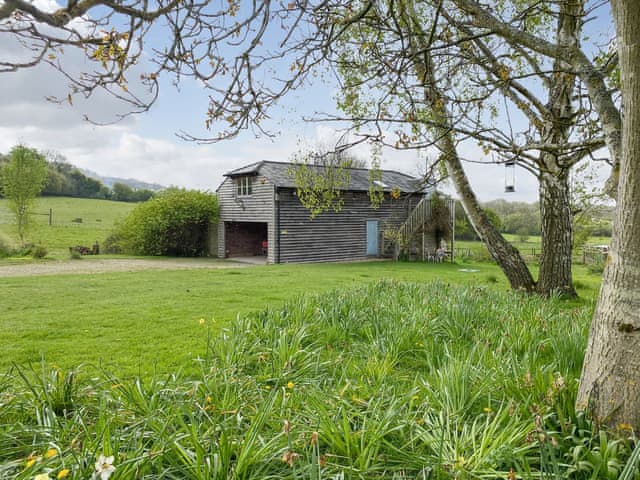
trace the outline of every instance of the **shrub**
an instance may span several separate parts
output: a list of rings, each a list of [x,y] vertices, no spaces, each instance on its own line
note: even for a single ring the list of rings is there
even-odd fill
[[[208,254],[208,231],[210,223],[217,220],[218,209],[217,198],[212,194],[173,188],[167,190],[150,200],[137,206],[124,221],[116,232],[115,237],[121,239],[116,243],[123,252],[141,255],[200,256]]]
[[[107,254],[118,254],[122,253],[121,246],[120,248],[120,243],[122,240],[121,236],[117,233],[113,233],[106,238],[103,243],[103,252]]]
[[[28,243],[23,246],[13,250],[11,253],[12,256],[17,257],[27,257],[32,255],[33,250],[35,246],[30,243]]]
[[[588,269],[591,274],[601,275],[604,271],[605,263],[605,259],[597,259],[594,263],[589,265]]]
[[[48,250],[44,246],[40,245],[35,245],[37,246],[34,246],[31,252],[31,256],[35,259],[39,259],[44,258],[48,254]]]
[[[518,236],[518,240],[522,243],[527,243],[529,240],[529,233],[527,229],[528,228],[522,227],[516,231],[516,235]]]

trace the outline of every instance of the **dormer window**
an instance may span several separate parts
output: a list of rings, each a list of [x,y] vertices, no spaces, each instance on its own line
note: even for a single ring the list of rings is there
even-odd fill
[[[253,176],[242,176],[235,179],[237,195],[240,196],[246,196],[252,194],[252,190]]]

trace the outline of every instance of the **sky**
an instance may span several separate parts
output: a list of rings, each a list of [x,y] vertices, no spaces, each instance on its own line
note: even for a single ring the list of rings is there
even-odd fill
[[[108,120],[125,111],[124,107],[107,95],[97,95],[88,100],[76,99],[72,105],[51,103],[45,99],[50,96],[66,97],[67,83],[61,74],[44,64],[34,68],[10,73],[0,73],[0,152],[7,153],[14,145],[23,144],[40,150],[58,152],[74,165],[94,171],[102,175],[136,179],[163,185],[214,191],[222,181],[224,172],[261,160],[288,161],[302,148],[334,144],[340,134],[336,127],[325,123],[306,122],[303,118],[318,112],[333,112],[335,108],[331,87],[323,84],[311,85],[286,98],[271,114],[270,128],[279,133],[274,137],[257,137],[251,132],[245,132],[235,139],[205,145],[181,140],[175,133],[184,130],[195,135],[207,134],[204,125],[208,94],[194,83],[182,83],[179,90],[165,83],[156,102],[147,113],[129,117],[112,125],[98,126],[86,121],[85,116],[98,120]],[[505,167],[496,165],[481,165],[470,163],[465,167],[478,197],[483,202],[503,197],[507,200],[533,202],[537,200],[537,184],[535,178],[519,168],[515,176],[516,189],[515,193],[505,193]],[[414,151],[403,152],[387,149],[382,152],[381,168],[417,175],[424,169],[425,158]],[[462,145],[460,154],[467,158],[482,158],[481,150],[471,145]],[[6,58],[14,51],[5,38],[0,37],[0,58]],[[68,65],[81,67],[83,60],[79,55],[67,53],[64,60]],[[371,155],[366,146],[359,146],[354,153],[367,160]],[[53,6],[53,0],[36,0]]]

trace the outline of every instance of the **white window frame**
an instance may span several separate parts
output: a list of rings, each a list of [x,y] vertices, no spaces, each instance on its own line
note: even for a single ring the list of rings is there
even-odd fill
[[[239,196],[248,196],[252,194],[252,190],[253,178],[252,176],[242,176],[236,178],[236,194]]]

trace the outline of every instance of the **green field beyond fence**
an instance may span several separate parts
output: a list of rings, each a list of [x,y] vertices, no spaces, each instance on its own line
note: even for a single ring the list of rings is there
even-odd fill
[[[579,247],[574,250],[573,257],[573,263],[591,265],[603,262],[604,258],[603,246],[607,246],[611,239],[607,237],[591,237],[588,243],[583,247]],[[537,263],[542,251],[540,236],[529,236],[526,241],[522,241],[517,235],[509,234],[502,234],[521,254],[527,263]],[[485,245],[479,241],[455,241],[456,258],[461,259],[469,258],[478,261],[491,260],[490,255]]]
[[[103,200],[60,197],[42,197],[37,200],[32,219],[33,225],[27,235],[29,243],[41,245],[47,248],[50,256],[59,257],[68,255],[68,247],[80,245],[90,246],[97,242],[102,245],[104,241],[112,232],[114,225],[121,220],[134,208],[136,204]],[[7,201],[3,199],[0,202],[0,233],[7,237],[17,244],[18,240],[14,224],[14,218],[8,207]],[[49,214],[51,210],[51,226]]]

